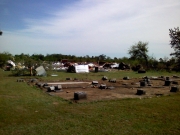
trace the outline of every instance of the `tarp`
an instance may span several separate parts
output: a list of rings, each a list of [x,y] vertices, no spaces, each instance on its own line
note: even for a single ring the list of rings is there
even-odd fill
[[[39,67],[35,69],[37,73],[38,76],[46,76],[46,72],[43,66],[39,66]]]
[[[76,65],[75,68],[75,72],[78,73],[89,73],[89,69],[88,65]]]

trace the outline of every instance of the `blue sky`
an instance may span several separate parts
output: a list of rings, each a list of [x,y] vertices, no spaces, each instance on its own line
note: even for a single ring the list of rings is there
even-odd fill
[[[83,56],[87,55],[92,56],[97,56],[101,54],[104,54],[111,57],[130,57],[127,53],[130,47],[139,41],[148,42],[149,51],[149,55],[158,58],[169,57],[169,54],[174,51],[169,44],[170,39],[169,36],[169,28],[179,27],[180,23],[180,0],[125,0],[58,0],[31,0],[27,1],[23,0],[0,0],[0,28],[3,32],[3,34],[0,38],[0,53],[5,51],[14,54],[19,54],[23,53],[28,54],[49,54],[58,53],[70,55]]]

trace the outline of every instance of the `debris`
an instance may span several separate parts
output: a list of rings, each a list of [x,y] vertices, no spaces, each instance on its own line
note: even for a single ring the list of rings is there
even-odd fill
[[[14,61],[9,60],[6,62],[14,67],[17,65],[13,62]]]
[[[39,67],[35,69],[37,73],[38,76],[46,76],[46,72],[43,66],[39,66]]]
[[[67,70],[67,72],[75,73],[75,67],[72,65],[70,65]]]
[[[99,71],[98,67],[95,67],[95,72],[98,72]]]
[[[78,73],[89,73],[89,69],[88,65],[76,65],[75,68],[75,72]]]
[[[102,72],[108,72],[110,70],[102,68],[101,68],[97,71]]]
[[[125,64],[124,62],[121,62],[119,65],[118,69],[120,70],[124,70],[129,69],[131,68],[129,64]]]
[[[137,70],[143,69],[143,67],[140,63],[139,65],[132,66],[132,70],[135,71],[139,71]]]

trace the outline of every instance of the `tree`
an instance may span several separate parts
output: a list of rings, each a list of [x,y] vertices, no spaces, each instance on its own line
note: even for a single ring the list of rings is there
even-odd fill
[[[137,59],[141,60],[144,59],[145,61],[147,69],[148,67],[148,53],[147,55],[148,51],[148,45],[147,47],[148,43],[149,42],[144,42],[140,41],[134,45],[133,44],[129,50],[128,49],[128,54],[130,54],[131,59]]]
[[[103,54],[99,55],[99,61],[103,61],[107,59],[106,58],[107,56]]]
[[[6,64],[8,60],[10,60],[14,61],[13,57],[10,53],[6,52],[2,52],[4,53],[0,53],[0,68],[1,68]]]
[[[173,29],[169,29],[169,34],[171,39],[170,42],[171,48],[175,49],[174,50],[174,53],[169,54],[176,57],[174,58],[177,58],[177,69],[180,69],[180,34],[179,27],[176,28],[175,27],[173,31]]]
[[[170,54],[173,55],[176,57],[180,57],[180,34],[179,27],[176,28],[175,27],[173,31],[173,29],[169,29],[169,33],[171,40],[170,39],[171,48],[173,48],[175,52]]]

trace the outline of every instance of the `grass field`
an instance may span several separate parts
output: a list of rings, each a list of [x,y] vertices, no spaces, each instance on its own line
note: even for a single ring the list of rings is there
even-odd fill
[[[30,86],[26,83],[17,83],[16,81],[18,77],[9,76],[10,72],[5,72],[0,69],[0,134],[3,135],[29,135],[35,134],[40,135],[54,135],[59,134],[64,135],[68,134],[73,135],[104,135],[137,134],[174,134],[180,134],[180,93],[166,96],[152,98],[138,99],[124,99],[92,102],[88,103],[74,103],[67,101],[55,96],[51,96],[39,89],[33,86]],[[40,79],[47,80],[63,80],[67,77],[92,80],[98,79],[105,75],[111,78],[121,78],[128,75],[130,78],[146,76],[171,76],[175,74],[180,76],[180,73],[174,73],[158,72],[152,71],[145,74],[138,74],[134,72],[122,71],[116,72],[101,72],[97,73],[81,74],[58,72],[49,72],[48,75],[53,73],[59,75],[55,77],[48,76],[46,77],[39,77]]]

